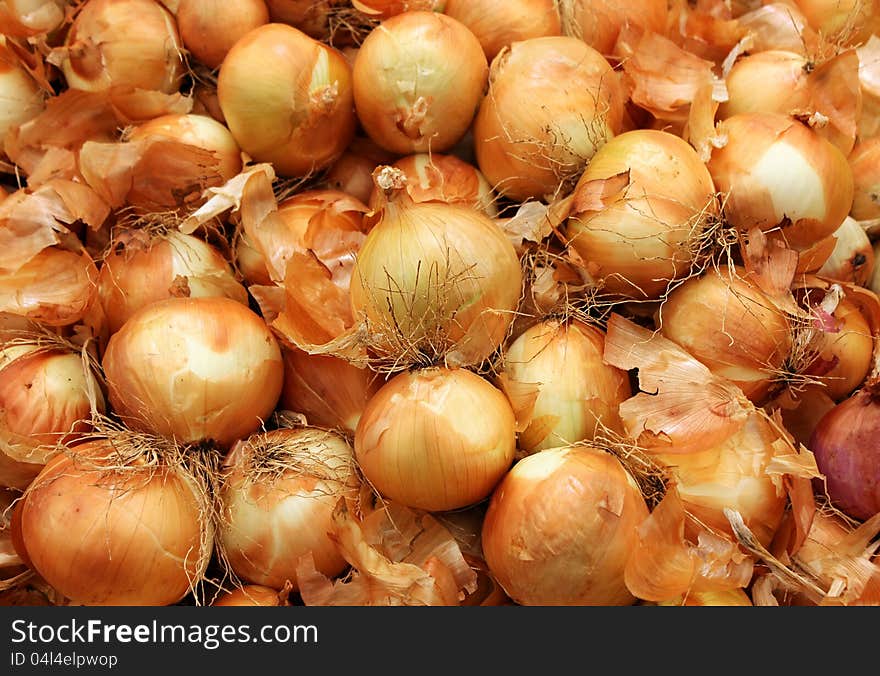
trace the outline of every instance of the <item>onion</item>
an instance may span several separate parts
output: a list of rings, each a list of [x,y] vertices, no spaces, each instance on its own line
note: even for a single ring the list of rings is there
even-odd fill
[[[556,0],[508,0],[501,11],[493,0],[446,0],[444,10],[445,14],[456,19],[468,27],[477,38],[482,46],[487,58],[490,62],[501,50],[515,42],[537,37],[561,35],[562,27]]]
[[[518,448],[528,453],[601,437],[608,431],[619,434],[623,431],[617,409],[620,403],[632,395],[627,373],[603,362],[604,331],[581,322],[547,319],[527,329],[514,340],[505,352],[497,383],[510,399],[517,417]]]
[[[712,178],[694,148],[672,133],[647,129],[625,132],[612,139],[598,150],[577,183],[565,232],[571,246],[585,263],[590,277],[606,292],[634,299],[658,299],[676,281],[686,277],[705,245],[710,219],[717,216],[718,210]]]
[[[866,286],[873,275],[875,263],[874,251],[870,240],[865,230],[859,222],[853,218],[848,216],[834,233],[836,241],[834,248],[831,254],[817,272],[821,276],[838,281],[851,283],[861,286]]]
[[[170,114],[154,118],[136,126],[127,134],[127,141],[134,141],[154,137],[166,138],[213,152],[217,162],[217,169],[224,182],[230,180],[242,170],[241,152],[231,133],[225,125],[213,118],[206,115],[192,114]]]
[[[21,539],[35,570],[53,587],[76,604],[98,606],[121,605],[166,606],[180,601],[201,580],[210,559],[213,540],[206,487],[175,455],[170,442],[125,432],[80,444],[73,455],[59,454],[44,468],[24,493],[21,512]]]
[[[648,515],[648,508],[637,483],[616,457],[606,451],[590,446],[571,446],[538,452],[517,462],[492,494],[482,531],[482,548],[491,573],[513,601],[521,605],[630,605],[637,601],[624,584],[624,570],[631,550],[636,543],[638,526]]]
[[[671,292],[658,311],[656,324],[663,335],[682,347],[716,374],[732,381],[753,401],[760,401],[768,394],[772,383],[780,374],[792,348],[792,328],[786,315],[755,285],[746,276],[744,271],[738,269],[731,274],[711,270],[701,276],[688,279]]]
[[[109,339],[102,362],[108,384],[110,405],[118,415],[135,428],[170,437],[184,444],[205,441],[227,446],[255,431],[272,412],[280,396],[283,377],[282,359],[277,341],[261,317],[239,302],[224,297],[198,297],[194,298],[172,298],[152,303],[140,309]]]
[[[13,53],[8,48],[4,38],[0,35],[0,156],[5,155],[2,151],[2,141],[10,130],[34,118],[44,109],[46,97],[36,81],[19,64]]]
[[[235,43],[226,56],[218,74],[218,94],[220,107],[229,128],[240,147],[256,161],[272,163],[278,175],[298,177],[327,168],[344,150],[355,133],[355,115],[352,106],[352,69],[338,50],[311,38],[303,32],[284,24],[270,23],[253,29]]]
[[[629,26],[637,26],[647,31],[661,34],[665,33],[669,11],[666,0],[638,0],[634,2],[620,2],[620,0],[559,0],[558,4],[560,9],[564,34],[579,38],[607,57],[613,55],[616,42],[622,29]]]
[[[242,587],[226,592],[216,599],[211,605],[216,606],[287,606],[291,605],[287,598],[287,594],[271,588],[260,585],[243,585]]]
[[[625,94],[619,79],[608,62],[600,53],[577,38],[556,36],[530,39],[515,43],[494,58],[491,65],[488,94],[483,98],[473,125],[474,147],[479,168],[498,193],[517,201],[567,195],[599,147],[622,130]]]
[[[721,606],[750,606],[754,605],[746,592],[742,589],[732,589],[730,590],[702,592],[698,591],[690,592],[681,597],[657,603],[658,606],[716,607]]]
[[[102,91],[112,87],[135,88],[171,93],[179,89],[184,72],[180,40],[174,16],[161,4],[155,0],[87,0],[82,6],[67,34],[65,42],[66,52],[61,63],[61,69],[69,88],[91,91]]]
[[[222,558],[236,576],[248,582],[279,589],[289,583],[294,591],[298,589],[296,569],[301,557],[311,555],[319,572],[333,578],[345,570],[348,565],[331,536],[334,509],[341,498],[356,498],[359,485],[351,447],[342,436],[319,428],[283,428],[253,435],[235,444],[225,459],[223,482],[220,492],[221,514],[217,537]]]
[[[404,173],[406,181],[406,189],[410,197],[416,202],[436,200],[454,204],[465,204],[481,211],[492,217],[497,216],[498,212],[493,191],[485,177],[477,168],[453,155],[419,153],[401,158],[391,165]],[[381,202],[381,189],[374,184],[369,201],[370,208],[377,208]]]
[[[485,379],[465,369],[429,368],[402,373],[389,380],[368,402],[358,424],[354,439],[357,463],[366,479],[383,497],[409,507],[431,511],[447,511],[472,505],[487,497],[512,463],[516,446],[514,414],[505,396]]]
[[[880,511],[880,447],[877,443],[878,427],[880,420],[880,406],[878,396],[878,380],[872,379],[852,395],[839,403],[820,419],[811,437],[809,447],[815,456],[817,465],[824,478],[824,488],[833,505],[852,518],[865,521]]]
[[[217,69],[235,42],[250,30],[269,22],[269,13],[264,0],[248,0],[229,3],[222,0],[181,0],[176,13],[177,24],[184,47],[201,63],[212,69]]]
[[[445,0],[352,0],[351,4],[358,11],[366,15],[372,19],[381,21],[405,12],[422,11],[435,11],[439,12],[444,10]]]
[[[214,246],[192,235],[187,235],[175,230],[154,229],[140,227],[122,230],[115,234],[103,258],[97,282],[99,296],[111,333],[116,333],[136,311],[153,302],[173,297],[226,297],[248,306],[247,290],[236,279],[229,263]]]
[[[845,157],[836,146],[805,125],[786,115],[775,113],[744,113],[724,119],[719,126],[728,139],[726,145],[714,151],[707,165],[717,189],[726,195],[724,210],[727,220],[744,234],[756,226],[764,231],[778,229],[791,248],[802,251],[835,232],[849,213],[853,198],[853,176]]]
[[[34,333],[22,333],[18,337],[6,340],[0,352],[0,485],[23,490],[49,460],[66,444],[71,443],[92,430],[92,415],[105,413],[105,401],[99,385],[97,370],[73,347],[56,338]]]
[[[859,221],[880,218],[880,136],[859,139],[848,157],[848,161],[851,169],[854,183],[854,194],[850,214],[855,219]]]
[[[311,355],[294,347],[283,347],[284,376],[282,393],[278,405],[279,409],[295,412],[304,415],[308,424],[338,430],[349,436],[353,436],[366,404],[384,382],[381,376],[366,368],[360,368],[340,358],[329,355]]]
[[[342,155],[337,159],[325,173],[321,185],[329,189],[341,191],[351,195],[365,204],[370,201],[374,186],[372,175],[374,170],[380,165],[393,163],[397,156],[379,147],[369,137],[357,136]]]
[[[265,0],[272,21],[287,24],[296,28],[317,39],[326,39],[329,35],[329,18],[334,5],[341,4],[341,0]]]
[[[794,4],[806,18],[810,26],[816,30],[827,41],[847,46],[860,44],[873,34],[880,33],[880,4],[875,0],[794,0]]]
[[[370,345],[379,360],[388,359],[397,364],[434,362],[442,357],[451,365],[468,365],[480,363],[499,348],[511,323],[520,298],[522,277],[519,261],[512,244],[492,219],[470,207],[440,202],[414,202],[405,191],[406,182],[401,171],[386,167],[376,172],[377,185],[387,193],[386,203],[378,212],[378,218],[360,248],[351,280],[351,305],[355,317],[367,321]]]
[[[16,37],[26,37],[49,34],[61,27],[66,17],[67,0],[6,0],[0,8],[0,20],[4,34]]]
[[[863,141],[873,137],[880,133],[880,37],[872,34],[865,42],[856,49],[859,60],[859,79],[861,87],[862,101],[862,113],[858,122],[858,138]]]
[[[360,47],[353,69],[354,100],[358,119],[366,133],[381,147],[399,154],[422,152],[445,152],[457,143],[469,129],[487,81],[488,65],[480,43],[470,30],[453,18],[435,12],[409,11],[389,18],[367,35]]]

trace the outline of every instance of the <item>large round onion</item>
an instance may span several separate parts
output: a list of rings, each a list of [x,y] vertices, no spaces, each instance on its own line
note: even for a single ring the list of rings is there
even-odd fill
[[[377,175],[377,183],[388,195],[385,206],[378,210],[378,218],[360,248],[351,280],[351,301],[354,317],[367,320],[370,346],[379,358],[399,363],[432,363],[443,357],[448,364],[463,365],[476,364],[487,358],[500,346],[513,319],[521,293],[521,268],[515,249],[500,227],[490,218],[469,206],[434,201],[415,203],[406,192],[402,171],[384,167]]]
[[[604,334],[602,330],[578,321],[547,319],[527,329],[514,340],[505,352],[498,382],[513,404],[519,428],[518,447],[525,451],[536,451],[592,439],[608,430],[614,433],[623,433],[618,411],[618,405],[632,394],[627,373],[603,362]]]
[[[169,605],[180,601],[200,580],[210,559],[213,541],[206,488],[176,463],[146,461],[146,456],[123,462],[121,451],[160,447],[148,439],[132,436],[126,440],[117,438],[93,440],[78,446],[74,455],[60,454],[51,460],[24,493],[20,517],[21,541],[35,570],[53,587],[76,604],[99,606],[122,605]]]
[[[470,126],[488,78],[488,63],[479,41],[461,22],[443,14],[426,11],[408,11],[387,19],[369,33],[360,46],[353,68],[354,98],[358,119],[366,132],[378,145],[398,154],[448,150],[462,138]]]
[[[173,298],[152,303],[139,310],[109,339],[102,363],[108,383],[110,403],[116,413],[134,428],[174,438],[181,443],[212,441],[222,446],[228,446],[258,429],[274,410],[282,388],[283,368],[279,345],[263,319],[246,306],[229,298],[215,297]]]
[[[249,31],[269,22],[269,12],[264,0],[241,0],[231,3],[224,0],[181,0],[176,15],[180,36],[185,47],[196,59],[211,69],[217,69],[235,42]]]
[[[402,373],[394,377],[370,399],[359,422],[354,438],[357,461],[366,479],[383,496],[406,506],[433,511],[453,510],[471,505],[487,497],[513,462],[516,443],[514,414],[505,396],[485,379],[465,369],[430,368]]]
[[[820,490],[825,491],[835,506],[854,519],[865,520],[880,512],[880,445],[877,441],[880,430],[880,385],[876,379],[869,382],[851,396],[839,403],[819,420],[810,440],[809,447],[815,456],[817,465],[825,480],[824,485]]]
[[[184,73],[181,42],[174,16],[161,4],[155,0],[86,0],[67,33],[65,44],[69,49],[60,65],[69,88],[91,91],[102,91],[112,87],[135,88],[171,93],[179,89]]]
[[[330,534],[333,529],[333,513],[340,498],[356,496],[359,486],[351,447],[342,435],[316,428],[305,427],[295,429],[283,428],[253,435],[237,443],[227,456],[222,488],[220,492],[221,514],[217,537],[223,559],[238,577],[248,582],[280,589],[288,583],[298,590],[296,569],[301,557],[312,555],[316,570],[331,578],[341,573],[348,565]]]
[[[327,167],[343,152],[354,135],[356,122],[353,107],[351,67],[339,51],[286,24],[268,23],[249,31],[228,52],[219,70],[217,90],[220,108],[231,132],[240,147],[256,161],[272,163],[277,173],[283,176],[304,176]]]
[[[541,451],[520,460],[508,473],[492,495],[482,529],[482,548],[491,573],[510,597],[520,605],[630,605],[637,601],[624,584],[624,571],[629,555],[637,541],[637,528],[650,512],[636,482],[615,456],[603,450],[588,446],[572,446]]]
[[[676,281],[688,275],[696,256],[705,245],[705,235],[709,222],[718,212],[713,181],[695,149],[679,137],[669,132],[645,129],[625,132],[613,138],[598,150],[577,183],[566,231],[570,244],[586,265],[590,276],[604,292],[636,299],[657,299]]]
[[[474,147],[479,168],[498,192],[516,201],[568,193],[599,147],[622,130],[625,95],[618,76],[602,55],[579,39],[571,37],[551,36],[516,42],[492,60],[488,93],[483,99],[473,125]]]

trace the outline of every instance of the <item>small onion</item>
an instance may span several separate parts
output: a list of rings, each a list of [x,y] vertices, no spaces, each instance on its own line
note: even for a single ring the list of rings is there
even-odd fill
[[[572,446],[541,451],[517,462],[492,494],[482,529],[482,548],[491,573],[512,600],[521,605],[632,605],[636,600],[624,583],[624,572],[629,555],[637,541],[637,528],[650,512],[636,481],[613,454],[591,446]]]
[[[674,281],[686,277],[701,248],[710,219],[718,214],[714,185],[710,175],[695,149],[679,137],[669,132],[646,129],[625,132],[613,138],[598,150],[577,182],[566,230],[570,245],[585,263],[590,276],[605,292],[637,299],[658,299]]]
[[[787,115],[776,113],[744,113],[729,117],[717,125],[728,141],[722,148],[714,150],[707,165],[717,189],[726,195],[724,211],[728,221],[744,233],[756,227],[764,231],[778,229],[791,248],[803,250],[832,234],[848,215],[853,199],[853,176],[845,155],[829,141],[807,126]]]
[[[256,161],[271,163],[281,176],[301,177],[328,167],[344,150],[355,133],[355,116],[352,104],[352,78],[350,66],[339,51],[286,24],[269,23],[255,28],[239,39],[226,55],[218,75],[218,95],[220,107],[229,129],[240,147]]]
[[[428,368],[402,373],[389,380],[368,402],[358,424],[354,441],[357,462],[366,479],[384,497],[406,506],[431,511],[444,511],[462,508],[477,503],[488,496],[512,463],[516,447],[514,414],[505,395],[482,377],[465,369]]]
[[[591,441],[606,429],[619,433],[623,432],[618,410],[619,404],[632,395],[627,373],[603,362],[604,332],[598,328],[576,321],[563,322],[555,319],[547,319],[527,329],[514,340],[505,352],[498,382],[513,404],[519,428],[518,447],[527,453],[584,441]]]
[[[275,408],[282,388],[283,368],[279,345],[263,319],[246,306],[229,298],[215,297],[173,298],[149,304],[137,312],[109,339],[102,362],[108,385],[110,403],[116,413],[135,428],[175,438],[178,442],[189,443],[212,440],[221,446],[228,446],[259,428]]]
[[[147,228],[125,229],[115,234],[102,260],[97,282],[99,298],[111,333],[116,333],[136,311],[153,302],[173,297],[226,297],[248,306],[248,293],[235,277],[230,264],[215,247],[197,237],[174,230],[151,230]]]
[[[600,53],[575,37],[550,36],[516,42],[496,56],[491,65],[488,94],[482,100],[473,125],[474,147],[479,168],[497,192],[516,201],[568,193],[599,147],[622,130],[625,95],[621,82],[609,63]]]
[[[88,91],[102,91],[114,87],[128,87],[172,93],[179,89],[184,73],[181,42],[174,16],[161,4],[155,0],[87,0],[82,6],[67,34],[65,45],[68,50],[61,64],[61,69],[69,87]]]
[[[76,604],[97,606],[126,605],[169,605],[178,602],[200,581],[210,559],[213,539],[206,488],[176,462],[146,462],[146,455],[122,462],[121,451],[162,448],[161,442],[128,434],[124,439],[97,439],[77,446],[75,455],[59,454],[42,470],[23,495],[21,513],[21,540],[34,569],[53,587]]]
[[[384,166],[376,175],[377,183],[388,195],[375,223],[360,248],[351,279],[351,304],[354,316],[366,321],[371,334],[370,345],[378,356],[411,363],[432,362],[442,357],[456,365],[475,365],[490,356],[501,344],[512,321],[521,293],[522,273],[515,249],[500,227],[489,217],[470,207],[442,202],[415,202],[406,193],[403,172]]]
[[[351,195],[365,204],[369,202],[374,189],[373,172],[379,165],[385,165],[393,163],[397,156],[379,147],[368,137],[357,135],[344,152],[329,168],[325,173],[321,185],[329,189],[341,191]]]
[[[493,191],[485,177],[477,168],[453,155],[419,153],[401,158],[391,165],[404,173],[406,180],[406,189],[413,201],[418,202],[437,200],[455,204],[459,203],[473,207],[492,217],[496,216],[498,212]],[[374,209],[379,206],[381,201],[381,190],[374,184],[368,205]]]
[[[498,11],[497,3],[493,0],[446,0],[444,10],[445,14],[456,19],[468,27],[477,38],[482,46],[489,62],[505,47],[509,47],[512,43],[530,38],[561,35],[562,27],[556,0],[508,0],[502,11]]]
[[[7,47],[4,38],[0,35],[0,156],[3,156],[2,141],[10,130],[36,117],[45,107],[46,97],[35,80],[20,66],[12,53]]]
[[[269,22],[269,13],[264,0],[241,0],[231,3],[220,0],[181,0],[176,15],[179,31],[184,47],[199,61],[211,69],[217,69],[235,42],[250,30]]]
[[[630,25],[640,27],[644,30],[661,34],[665,33],[669,9],[665,0],[637,0],[633,2],[620,2],[620,0],[559,0],[559,4],[564,34],[577,37],[607,57],[612,55],[621,30]]]
[[[769,391],[772,382],[779,374],[792,348],[792,329],[786,315],[738,269],[732,275],[713,270],[701,276],[688,279],[671,292],[658,311],[656,324],[663,335],[679,345],[716,374],[734,381],[752,401],[761,400]]]
[[[353,68],[354,98],[358,118],[365,132],[380,146],[398,154],[422,152],[446,152],[467,133],[484,90],[488,75],[488,63],[479,41],[462,23],[443,14],[424,11],[408,11],[385,20],[367,35],[360,47]]]
[[[213,152],[215,156],[220,177],[225,181],[230,180],[242,170],[241,151],[231,133],[226,126],[212,117],[198,114],[168,114],[151,119],[135,127],[128,133],[127,140],[134,141],[151,137],[163,137]]]
[[[809,447],[814,454],[819,471],[825,476],[824,489],[832,503],[847,515],[858,520],[865,520],[880,512],[880,445],[877,441],[880,430],[880,389],[876,380],[872,380],[852,395],[839,403],[820,419],[811,437]]]
[[[834,233],[836,241],[833,251],[816,273],[821,276],[838,281],[850,283],[865,287],[873,275],[875,264],[874,249],[867,233],[860,223],[850,216],[845,219],[841,225]]]
[[[340,498],[356,498],[359,485],[351,447],[343,436],[317,428],[283,428],[252,435],[234,445],[225,460],[223,483],[220,492],[221,513],[217,539],[223,560],[238,577],[252,583],[280,589],[287,584],[297,591],[297,566],[301,557],[311,555],[319,572],[333,578],[344,571],[348,564],[330,534],[333,529],[333,513]]]
[[[880,136],[859,139],[848,157],[848,161],[852,172],[854,184],[854,194],[850,214],[855,219],[860,221],[880,218]]]

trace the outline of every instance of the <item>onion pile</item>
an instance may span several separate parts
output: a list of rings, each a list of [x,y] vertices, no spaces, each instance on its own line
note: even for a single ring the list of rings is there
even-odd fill
[[[258,606],[403,605],[815,606],[878,604],[880,503],[875,417],[880,399],[880,114],[880,4],[876,1],[472,0],[84,0],[0,2],[0,572],[0,604]]]

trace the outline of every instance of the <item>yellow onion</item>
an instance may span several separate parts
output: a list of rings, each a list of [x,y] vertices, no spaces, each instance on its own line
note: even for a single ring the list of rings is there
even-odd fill
[[[452,365],[468,365],[480,363],[499,348],[511,324],[521,293],[522,275],[519,260],[511,242],[491,218],[468,206],[438,202],[414,202],[405,191],[406,182],[401,171],[384,166],[376,175],[377,185],[387,193],[385,205],[378,210],[378,217],[359,250],[351,280],[351,305],[354,317],[368,323],[370,346],[380,359],[384,356],[399,363],[432,363],[441,357]]]
[[[351,195],[365,204],[369,202],[374,189],[373,172],[379,165],[392,164],[397,156],[379,147],[368,137],[357,135],[344,152],[326,171],[321,185],[329,189],[341,191]]]
[[[511,465],[516,447],[514,414],[506,397],[484,378],[466,369],[428,368],[401,373],[389,380],[367,403],[355,433],[354,444],[357,462],[367,481],[383,497],[409,507],[431,511],[447,511],[472,505],[487,497]]]
[[[229,181],[242,170],[241,152],[229,129],[223,124],[210,116],[197,114],[170,114],[154,118],[136,126],[127,135],[127,141],[135,141],[152,137],[168,138],[176,141],[212,152],[217,162],[217,170],[223,181]]]
[[[0,35],[0,156],[3,156],[2,141],[10,130],[36,117],[45,108],[46,96],[37,83],[19,63],[7,46],[4,38]]]
[[[58,453],[64,444],[71,443],[92,430],[92,414],[104,414],[105,403],[96,372],[74,347],[33,333],[25,333],[7,341],[0,349],[0,481],[0,485],[23,490],[52,456]]]
[[[317,428],[282,428],[252,435],[234,445],[225,459],[223,480],[219,495],[221,513],[218,527],[217,540],[223,560],[237,577],[248,582],[279,589],[289,583],[292,590],[298,590],[297,567],[301,557],[311,555],[317,570],[330,578],[342,573],[348,565],[330,534],[333,529],[333,513],[340,498],[356,498],[359,484],[351,447],[342,435]]]
[[[473,125],[474,148],[479,168],[498,193],[517,201],[567,194],[599,147],[622,130],[625,95],[621,82],[609,63],[600,53],[575,37],[550,36],[516,42],[496,56],[491,65],[488,94],[482,100]]]
[[[880,132],[880,37],[872,34],[865,42],[856,49],[859,61],[859,79],[862,97],[862,113],[858,123],[858,136],[861,141],[874,137]]]
[[[838,228],[849,213],[853,198],[853,176],[845,155],[829,141],[807,126],[787,115],[776,113],[744,113],[727,118],[718,124],[726,140],[725,146],[713,150],[707,165],[717,189],[725,195],[724,213],[729,223],[744,233],[756,227],[764,231],[776,229],[792,249],[803,250],[830,235]]]
[[[701,607],[736,606],[754,606],[746,591],[742,589],[732,589],[719,591],[699,591],[691,592],[678,598],[657,603],[658,606],[697,606]]]
[[[227,446],[258,429],[274,410],[282,388],[283,368],[279,345],[262,318],[243,304],[225,297],[197,297],[193,298],[172,298],[152,303],[140,309],[109,339],[102,362],[108,385],[109,400],[114,411],[134,428],[174,438],[181,443],[212,441],[221,446]]]
[[[113,438],[101,438],[78,445],[73,454],[60,454],[51,460],[23,494],[21,512],[21,540],[34,569],[55,589],[76,604],[98,606],[125,605],[161,606],[177,603],[201,580],[211,556],[213,537],[205,485],[175,457],[164,441],[129,433],[116,433]]]
[[[179,89],[184,73],[181,42],[174,16],[161,4],[155,0],[86,0],[68,31],[65,43],[66,52],[61,63],[61,69],[69,88],[91,91],[103,91],[112,87],[133,88],[171,93]]]
[[[235,42],[250,30],[269,22],[269,13],[264,0],[248,0],[229,3],[222,0],[181,0],[176,13],[177,24],[183,45],[196,59],[211,69],[217,69]]]
[[[283,387],[278,408],[304,415],[308,424],[338,430],[352,437],[366,405],[384,381],[380,375],[368,369],[358,367],[338,357],[330,355],[312,355],[293,347],[284,346],[282,350],[284,365]]]
[[[738,269],[731,273],[713,269],[700,276],[688,279],[671,292],[658,311],[656,323],[663,336],[678,344],[714,373],[732,381],[754,402],[768,394],[772,381],[779,376],[792,348],[792,330],[786,314],[775,306],[769,298]]]
[[[850,215],[858,221],[880,218],[880,136],[876,136],[859,140],[848,157],[854,184],[854,192]]]
[[[117,332],[136,311],[153,302],[174,297],[226,297],[248,306],[248,295],[246,289],[236,278],[230,264],[214,246],[195,236],[171,229],[129,228],[116,233],[103,257],[97,281],[99,298],[111,333]]]
[[[350,66],[339,51],[286,24],[270,23],[254,28],[236,42],[227,54],[219,70],[217,91],[221,110],[229,128],[240,147],[256,161],[272,163],[279,175],[298,177],[326,168],[344,151],[355,133],[355,116],[352,104],[352,75]]]
[[[865,287],[874,274],[875,256],[871,241],[863,226],[852,217],[848,216],[834,233],[835,243],[833,251],[816,273],[822,276],[837,281],[846,282]]]
[[[404,173],[406,181],[406,189],[413,201],[418,202],[437,200],[455,204],[460,203],[473,207],[492,217],[496,216],[498,212],[493,191],[485,177],[477,168],[454,155],[418,153],[401,158],[391,165]],[[374,183],[369,202],[370,208],[377,208],[381,202],[381,191]]]
[[[260,585],[242,585],[241,587],[222,594],[210,605],[215,606],[266,606],[273,607],[290,605],[287,594],[271,588]]]
[[[562,27],[556,0],[509,0],[499,12],[498,4],[491,0],[446,0],[443,12],[467,26],[480,42],[489,62],[504,48],[508,47],[514,42],[536,37],[561,35]]]
[[[794,0],[794,5],[804,15],[810,26],[828,41],[844,45],[856,45],[861,43],[873,34],[880,33],[880,4],[875,0]]]
[[[582,259],[589,275],[603,290],[613,294],[636,299],[657,299],[677,280],[687,276],[694,261],[703,246],[709,219],[718,215],[713,181],[696,150],[678,136],[668,132],[645,129],[625,132],[613,138],[598,150],[579,179],[574,191],[566,232],[570,245]]]
[[[4,34],[16,37],[25,37],[49,34],[61,27],[66,17],[67,0],[6,0],[0,7],[0,23]]]
[[[609,431],[619,434],[623,432],[617,409],[620,403],[632,395],[627,373],[603,362],[604,332],[600,329],[575,320],[565,322],[555,319],[546,319],[527,329],[512,342],[505,352],[497,381],[512,403],[517,419],[519,449],[531,452],[595,439]]]
[[[335,5],[343,4],[341,0],[265,0],[272,21],[289,25],[294,27],[317,39],[326,39],[329,35],[329,18]]]
[[[799,52],[806,52],[816,48],[818,40],[814,30],[808,25],[805,17],[793,4],[787,1],[766,2],[762,0],[760,3],[753,3],[736,16],[737,24],[747,33],[750,54],[775,49]]]
[[[622,2],[618,0],[559,0],[558,4],[560,9],[564,34],[579,38],[606,56],[613,56],[615,45],[622,29],[629,26],[637,26],[647,31],[661,34],[665,33],[667,18],[669,11],[666,0],[638,0],[634,2]]]
[[[367,35],[360,47],[353,68],[354,98],[358,120],[366,133],[381,147],[399,154],[422,152],[445,152],[457,143],[469,129],[487,81],[488,63],[479,41],[461,22],[442,14],[425,11],[410,11],[390,17]]]
[[[524,458],[515,464],[492,495],[482,528],[482,546],[486,561],[493,576],[514,602],[521,605],[630,605],[637,601],[624,584],[624,571],[630,551],[636,542],[638,525],[648,516],[648,508],[637,483],[616,457],[604,450],[586,445],[544,450]]]

